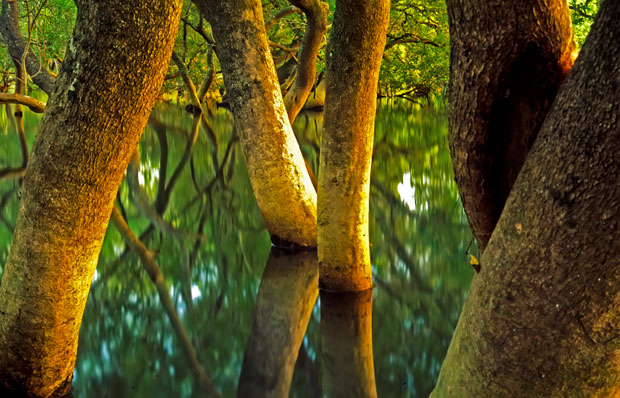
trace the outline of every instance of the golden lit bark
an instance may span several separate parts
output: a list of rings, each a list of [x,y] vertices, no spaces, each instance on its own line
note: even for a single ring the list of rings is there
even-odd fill
[[[217,44],[217,54],[221,64],[225,83],[235,121],[245,157],[252,186],[258,205],[273,242],[277,245],[316,247],[316,193],[304,164],[304,160],[287,116],[265,30],[262,13],[262,6],[260,0],[194,0],[198,7],[211,24]]]
[[[323,378],[325,385],[326,396],[336,398],[363,397],[377,397],[375,382],[372,341],[372,288],[359,292],[334,293],[321,290],[321,340],[323,367],[324,367]]]
[[[182,1],[155,0],[127,3],[123,1],[82,1],[76,1],[78,13],[74,34],[67,47],[66,58],[42,119],[24,181],[20,208],[13,239],[0,288],[0,396],[44,397],[62,395],[70,388],[82,315],[116,193],[129,160],[137,145],[162,83],[174,41]]]
[[[274,248],[269,257],[259,288],[251,333],[246,346],[237,395],[241,397],[288,397],[296,361],[318,293],[318,272],[316,252],[305,251],[291,255]]]
[[[362,2],[350,0],[338,0],[327,50],[325,119],[321,146],[318,199],[318,250],[321,286],[331,290],[355,291],[371,288],[372,282],[368,233],[368,209],[370,173],[379,69],[385,43],[389,14],[389,0],[373,0]]]
[[[432,398],[460,398],[617,397],[620,390],[620,269],[617,262],[620,258],[620,197],[618,188],[620,180],[620,48],[620,2],[604,0],[592,29],[570,74],[560,89],[509,196],[505,207],[481,260],[481,270],[474,279],[438,379]]]

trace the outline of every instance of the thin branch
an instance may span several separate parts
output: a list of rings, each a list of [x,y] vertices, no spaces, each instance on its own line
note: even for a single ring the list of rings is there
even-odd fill
[[[36,113],[43,113],[45,109],[46,104],[32,97],[26,95],[22,95],[17,93],[0,93],[0,104],[4,104],[8,103],[13,104],[20,104],[28,107],[32,111]]]
[[[271,18],[265,23],[265,28],[268,33],[278,21],[290,15],[295,14],[299,14],[303,11],[299,8],[294,6],[290,6],[282,9],[278,12]]]

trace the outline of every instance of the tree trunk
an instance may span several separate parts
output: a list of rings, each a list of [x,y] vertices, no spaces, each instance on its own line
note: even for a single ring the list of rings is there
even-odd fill
[[[321,340],[326,396],[332,398],[367,397],[377,397],[376,392],[372,345],[372,288],[359,292],[335,293],[321,290]]]
[[[78,14],[73,37],[68,45],[66,58],[41,123],[26,174],[18,219],[0,290],[0,395],[43,397],[63,394],[70,388],[82,315],[116,193],[130,158],[136,147],[162,83],[175,37],[182,1],[152,0],[128,4],[123,1],[84,1],[77,1]]]
[[[21,34],[19,26],[19,0],[3,0],[2,7],[0,14],[0,32],[6,45],[12,59],[20,64],[26,49],[26,41]],[[25,69],[37,86],[50,96],[55,83],[55,78],[41,64],[36,56],[28,49],[25,60]]]
[[[338,0],[327,50],[326,79],[326,107],[320,157],[319,185],[318,250],[321,286],[330,290],[347,291],[363,290],[372,286],[368,233],[368,210],[370,174],[379,69],[385,43],[389,14],[390,0],[371,0],[363,2],[350,0]]]
[[[211,24],[217,44],[217,54],[221,64],[235,123],[246,159],[251,182],[258,205],[273,242],[277,245],[316,247],[316,193],[305,167],[302,155],[287,116],[265,30],[260,0],[194,0],[196,5]]]
[[[272,249],[259,287],[251,333],[246,346],[239,384],[237,397],[288,397],[296,361],[318,294],[318,272],[316,252],[305,251],[292,255],[283,254],[277,249]]]
[[[498,220],[512,186],[560,85],[571,68],[575,53],[569,10],[565,0],[531,0],[509,3],[499,0],[447,0],[451,40],[451,54],[449,102],[450,145],[456,179],[467,216],[480,248],[484,249]]]
[[[620,389],[620,339],[620,270],[617,263],[620,258],[620,196],[618,190],[620,179],[620,44],[620,2],[605,0],[601,5],[598,17],[571,73],[559,92],[526,161],[481,261],[481,270],[474,280],[432,397],[615,397]]]

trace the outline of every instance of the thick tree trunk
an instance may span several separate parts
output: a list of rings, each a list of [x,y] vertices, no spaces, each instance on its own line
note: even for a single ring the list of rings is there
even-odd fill
[[[320,157],[319,185],[318,250],[321,286],[330,290],[355,291],[370,288],[372,284],[368,234],[368,210],[370,174],[379,69],[385,43],[389,14],[390,0],[371,0],[362,2],[351,0],[338,0],[327,50],[326,79],[326,107]]]
[[[305,167],[303,157],[288,120],[265,30],[260,0],[193,0],[211,25],[217,44],[217,54],[221,64],[235,122],[245,156],[254,193],[267,228],[275,244],[316,247],[316,193]]]
[[[316,252],[306,251],[292,255],[281,252],[277,249],[273,249],[267,262],[258,293],[251,333],[247,343],[239,382],[238,397],[288,397],[296,361],[318,294],[318,272]]]
[[[566,0],[530,0],[507,3],[500,0],[447,0],[451,39],[450,102],[450,143],[456,179],[470,224],[481,249],[485,247],[497,222],[516,177],[536,136],[560,85],[572,66],[575,50],[568,7]]]
[[[481,272],[475,277],[432,397],[612,397],[620,391],[620,305],[620,231],[618,224],[620,217],[620,44],[620,2],[605,0],[601,5],[599,15],[576,63],[548,115],[526,161],[481,261]]]
[[[331,398],[372,397],[377,397],[375,382],[372,341],[372,288],[359,292],[335,293],[321,290],[321,340],[326,396]]]
[[[73,37],[68,45],[66,58],[41,123],[25,178],[19,214],[12,244],[0,288],[0,395],[43,397],[63,394],[70,387],[77,348],[78,334],[86,300],[117,189],[130,158],[136,147],[163,80],[175,37],[182,1],[151,0],[129,4],[123,1],[77,1],[78,15]]]
[[[21,64],[21,63],[27,43],[21,34],[19,26],[19,0],[3,0],[0,15],[0,32],[10,54],[12,59]],[[36,56],[28,49],[25,59],[25,70],[30,75],[37,86],[50,96],[55,83],[55,79],[41,64]]]

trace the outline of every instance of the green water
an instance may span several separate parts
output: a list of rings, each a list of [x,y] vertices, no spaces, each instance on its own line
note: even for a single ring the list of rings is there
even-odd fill
[[[447,124],[445,110],[404,103],[385,103],[378,106],[372,176],[370,218],[370,240],[375,286],[372,299],[372,335],[376,386],[379,397],[425,397],[432,390],[473,274],[464,251],[472,239],[453,180],[447,142]],[[238,140],[233,140],[232,117],[224,110],[217,111],[211,120],[217,141],[201,133],[189,161],[173,188],[164,219],[180,230],[197,232],[200,227],[207,239],[200,244],[155,230],[144,242],[159,254],[155,257],[202,365],[223,397],[236,396],[245,351],[264,343],[276,347],[269,337],[289,328],[286,320],[246,348],[253,322],[257,293],[272,248],[254,199]],[[82,323],[74,382],[75,397],[189,397],[202,396],[153,285],[136,256],[126,251],[120,234],[111,226],[107,233]],[[290,389],[290,397],[318,397],[326,390],[321,342],[320,298],[310,318]],[[166,126],[167,162],[165,179],[169,181],[184,152],[192,121],[191,116],[172,106],[161,106],[154,113]],[[151,201],[156,198],[162,168],[161,142],[150,126],[142,137],[140,179]],[[0,181],[0,271],[8,254],[19,198],[17,180]],[[313,169],[317,170],[322,114],[301,114],[294,126],[303,152]],[[21,164],[17,135],[10,129],[4,112],[0,112],[0,168]],[[132,228],[138,234],[148,229],[150,222],[134,205],[125,180],[118,193]],[[36,128],[36,117],[27,117],[26,128],[31,144]],[[291,282],[282,276],[278,281],[284,291]],[[269,308],[271,304],[263,302],[261,308]],[[261,293],[261,297],[280,297]]]

